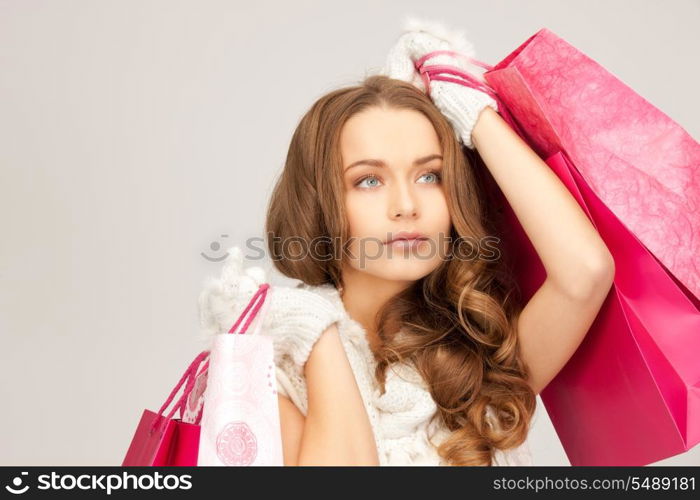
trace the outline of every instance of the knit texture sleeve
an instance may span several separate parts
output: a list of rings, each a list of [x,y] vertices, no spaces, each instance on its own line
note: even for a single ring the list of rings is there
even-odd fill
[[[277,367],[283,367],[289,377],[298,378],[303,377],[303,368],[316,342],[327,328],[341,318],[342,313],[340,309],[321,293],[317,293],[301,282],[298,286],[271,286],[267,294],[265,307],[261,309],[262,319],[260,334],[271,336],[273,344],[274,360]],[[243,252],[237,247],[231,247],[219,279],[209,278],[199,296],[200,330],[200,339],[207,343],[206,348],[210,348],[214,335],[228,332],[250,301],[260,285],[267,282],[264,270],[257,266],[243,267]]]
[[[301,371],[309,357],[313,347],[320,337],[322,333],[341,318],[340,311],[328,300],[317,293],[297,287],[275,286],[271,290],[269,308],[263,321],[261,334],[272,336],[275,349],[275,363],[278,364],[282,357],[289,357],[297,368]]]

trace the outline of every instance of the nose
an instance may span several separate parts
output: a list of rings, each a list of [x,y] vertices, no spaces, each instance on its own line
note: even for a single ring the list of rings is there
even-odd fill
[[[399,183],[392,194],[391,202],[389,208],[389,218],[393,220],[400,218],[415,218],[418,214],[417,204],[414,196],[409,187]]]

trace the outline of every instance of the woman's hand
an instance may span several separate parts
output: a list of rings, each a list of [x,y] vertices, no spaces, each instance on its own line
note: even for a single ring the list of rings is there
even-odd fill
[[[314,346],[304,369],[307,384],[309,405],[300,446],[298,465],[379,465],[376,443],[367,412],[351,367],[341,341],[337,326],[333,323],[322,335]]]
[[[198,302],[200,329],[200,340],[211,342],[215,335],[229,331],[242,311],[258,289],[260,285],[266,282],[265,272],[261,267],[255,266],[244,268],[243,264],[244,258],[242,250],[235,246],[228,249],[228,255],[225,261],[219,278],[211,277],[207,278],[198,298]]]
[[[420,19],[408,18],[404,25],[404,33],[390,50],[382,73],[390,77],[408,82],[422,90],[426,90],[419,72],[415,68],[415,62],[428,53],[440,50],[451,50],[471,58],[476,57],[473,45],[467,40],[463,32],[449,29],[440,23]],[[467,147],[473,150],[472,132],[482,110],[488,106],[498,112],[498,105],[492,97],[481,91],[452,82],[435,80],[430,82],[430,98],[443,115],[448,119],[455,130],[456,137]],[[448,65],[468,73],[468,66],[464,58],[446,54],[441,54],[428,59],[424,65]],[[472,75],[478,80],[479,75]]]

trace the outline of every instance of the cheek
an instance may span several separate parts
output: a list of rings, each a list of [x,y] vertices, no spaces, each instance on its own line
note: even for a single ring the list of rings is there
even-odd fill
[[[447,232],[449,233],[449,231],[452,226],[452,222],[450,212],[448,208],[447,204],[445,201],[444,208],[444,209],[441,215],[443,228]]]
[[[356,237],[375,234],[377,230],[377,225],[382,220],[378,216],[383,210],[381,201],[379,196],[365,196],[355,194],[346,196],[346,211],[348,220],[350,235]]]
[[[447,203],[446,197],[442,191],[437,191],[430,194],[424,201],[427,212],[435,228],[446,232],[451,226],[451,217]]]

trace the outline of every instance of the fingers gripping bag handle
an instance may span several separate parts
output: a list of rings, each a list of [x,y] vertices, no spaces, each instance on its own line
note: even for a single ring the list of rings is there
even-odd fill
[[[483,92],[495,100],[498,107],[498,111],[511,128],[524,140],[526,136],[525,133],[495,90],[479,77],[461,69],[450,65],[434,64],[430,65],[424,64],[433,57],[442,54],[458,57],[473,65],[479,66],[488,71],[493,70],[493,66],[459,52],[450,50],[437,50],[426,54],[414,62],[414,67],[419,73],[426,89],[426,95],[430,96],[430,81],[442,81],[451,82]],[[446,75],[452,75],[458,77],[456,78]]]
[[[283,465],[282,446],[272,338],[260,333],[268,304],[269,284],[262,284],[229,332],[215,336],[209,358],[208,378],[202,414],[198,461],[198,465],[225,466],[258,466]]]

